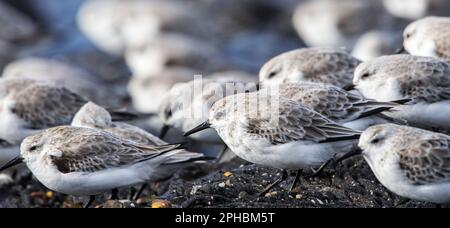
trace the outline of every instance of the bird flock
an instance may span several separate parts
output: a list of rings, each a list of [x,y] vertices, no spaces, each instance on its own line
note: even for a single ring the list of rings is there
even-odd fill
[[[91,196],[85,206],[90,207],[98,195],[111,191],[111,199],[118,199],[118,190],[135,186],[141,189],[129,199],[138,199],[149,183],[166,180],[179,170],[192,165],[227,161],[224,156],[238,157],[250,163],[280,169],[280,178],[265,187],[256,197],[262,197],[287,179],[289,170],[297,174],[287,191],[293,191],[302,175],[312,177],[352,156],[362,156],[380,183],[392,192],[405,198],[441,204],[450,201],[450,17],[437,16],[449,4],[444,1],[422,1],[442,7],[407,7],[394,0],[374,1],[354,0],[336,1],[330,0],[302,1],[292,13],[293,26],[308,47],[288,51],[272,57],[260,66],[259,76],[230,68],[214,46],[184,33],[166,32],[167,27],[187,30],[185,23],[205,25],[203,33],[208,34],[208,25],[187,11],[196,12],[193,6],[175,1],[115,0],[91,0],[85,2],[79,11],[77,20],[80,30],[101,50],[110,56],[122,56],[133,74],[126,87],[109,84],[66,62],[36,57],[19,59],[6,65],[0,80],[0,162],[0,185],[11,184],[13,176],[10,170],[22,163],[17,169],[29,170],[37,180],[50,190],[73,196]],[[25,18],[16,21],[25,25],[17,33],[20,37],[35,31]],[[405,25],[403,31],[396,31],[395,17],[414,21]],[[15,15],[14,10],[0,2],[0,9]],[[137,121],[145,121],[153,133],[139,125]],[[205,77],[199,76],[198,67],[209,73]],[[341,46],[354,47],[352,54]],[[121,106],[129,98],[130,107]],[[202,33],[200,26],[191,32]]]

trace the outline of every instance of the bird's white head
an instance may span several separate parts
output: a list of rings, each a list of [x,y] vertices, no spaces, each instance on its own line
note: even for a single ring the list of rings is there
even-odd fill
[[[390,101],[403,98],[399,91],[397,80],[398,75],[395,75],[395,72],[402,69],[396,69],[401,67],[396,64],[402,60],[403,55],[398,55],[396,56],[385,56],[376,58],[372,60],[361,63],[355,70],[354,74],[353,83],[356,89],[360,91],[366,98],[375,99],[381,101]]]
[[[25,138],[22,142],[20,146],[21,156],[22,157],[24,162],[29,166],[30,164],[34,164],[38,161],[43,161],[48,156],[45,152],[44,147],[48,140],[48,136],[47,138],[46,135],[45,131],[43,131],[39,133]]]
[[[405,29],[403,35],[403,45],[406,51],[408,51],[412,55],[424,56],[439,57],[436,53],[436,42],[440,37],[442,33],[438,32],[440,28],[444,28],[448,26],[449,22],[448,18],[434,17],[425,17],[425,18],[415,21],[408,25]]]
[[[290,76],[286,70],[285,61],[289,61],[289,57],[290,56],[286,55],[290,53],[285,53],[280,55],[273,58],[263,65],[264,66],[260,69],[259,76],[259,80],[262,86],[277,86],[283,83],[292,81],[294,80],[290,78]]]
[[[382,166],[390,161],[388,159],[395,158],[396,154],[394,150],[395,142],[397,139],[397,135],[401,130],[402,126],[397,125],[393,124],[384,124],[371,127],[365,130],[361,135],[358,146],[363,150],[363,155],[367,162],[373,167],[378,166]]]
[[[74,126],[80,127],[97,128],[103,128],[111,126],[112,122],[112,119],[110,114],[107,110],[100,106],[92,102],[88,102],[77,112],[72,121],[71,125]]]

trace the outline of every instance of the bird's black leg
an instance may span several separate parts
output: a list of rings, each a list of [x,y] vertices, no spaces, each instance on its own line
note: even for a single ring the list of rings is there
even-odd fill
[[[129,199],[130,201],[133,200],[136,193],[136,189],[133,187],[130,188],[130,192]]]
[[[280,178],[278,178],[275,182],[271,184],[262,191],[259,195],[259,196],[263,196],[272,189],[286,179],[288,175],[286,170],[282,170],[282,172]]]
[[[111,194],[110,200],[118,200],[119,198],[118,193],[118,189],[114,188],[116,189],[112,189]]]
[[[291,184],[290,188],[289,189],[289,193],[293,192],[292,191],[295,187],[299,180],[300,176],[302,172],[302,170],[298,169],[300,170],[297,170],[295,177],[295,178]]]
[[[336,160],[333,158],[331,159],[330,159],[325,162],[316,170],[312,169],[313,173],[310,175],[305,176],[305,178],[312,178],[317,176],[322,173],[325,168],[332,162]]]
[[[224,155],[226,151],[228,148],[229,147],[225,144],[224,143],[224,147],[218,155],[216,161],[220,161]]]
[[[138,200],[145,189],[146,187],[147,189],[148,184],[146,183],[144,184],[143,184],[137,193],[134,199],[137,200]]]
[[[347,153],[341,154],[334,154],[336,155],[332,158],[323,163],[317,170],[313,170],[313,174],[310,175],[305,177],[306,178],[310,178],[318,176],[328,165],[332,164],[333,167],[335,167],[341,162],[349,158],[354,156],[359,155],[363,152],[362,151],[360,148],[357,148]]]
[[[84,208],[89,208],[95,200],[95,195],[91,195],[89,201],[85,204]]]

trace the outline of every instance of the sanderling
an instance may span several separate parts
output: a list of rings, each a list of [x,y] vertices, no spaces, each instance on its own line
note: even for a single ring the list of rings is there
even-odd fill
[[[44,130],[37,134],[26,138],[21,145],[21,155],[5,165],[2,169],[10,167],[22,161],[26,164],[36,178],[49,189],[69,195],[90,195],[93,202],[93,196],[110,190],[163,179],[171,174],[183,164],[202,159],[203,154],[193,153],[180,153],[180,144],[152,145],[139,144],[132,141],[118,138],[105,131],[89,128],[66,126],[60,126]]]
[[[305,168],[318,167],[338,153],[349,153],[356,145],[360,132],[340,125],[332,121],[320,114],[304,106],[297,102],[280,97],[272,96],[265,93],[255,92],[253,93],[243,93],[226,97],[216,102],[210,110],[208,120],[200,125],[185,133],[185,135],[190,135],[211,127],[215,129],[226,144],[235,154],[243,159],[256,164],[283,169],[283,176],[273,184],[267,187],[262,193],[266,192],[286,178],[286,169],[299,170]],[[298,179],[301,172],[297,172],[297,176],[291,187],[291,191]]]
[[[106,109],[92,102],[88,102],[82,106],[73,118],[71,126],[80,127],[99,129],[106,131],[121,139],[126,139],[132,141],[136,143],[147,145],[162,145],[167,143],[153,135],[140,128],[126,123],[120,122],[113,122],[111,115]]]
[[[304,82],[302,83],[282,83],[274,95],[279,95],[291,100],[298,102],[307,107],[321,114],[329,119],[346,127],[359,130],[363,130],[372,125],[390,122],[388,121],[403,122],[388,117],[380,113],[389,110],[398,106],[402,103],[408,102],[409,99],[390,102],[380,102],[368,99],[357,93],[352,93],[338,87],[329,84]]]
[[[114,90],[105,85],[105,83],[81,68],[66,63],[58,60],[33,57],[29,57],[11,62],[4,69],[2,75],[3,78],[24,78],[41,81],[45,81],[49,83],[65,87],[76,93],[85,95],[88,99],[100,104],[111,107],[120,105],[120,96],[114,92]],[[116,97],[119,99],[111,99],[111,97]]]
[[[20,78],[6,78],[0,80],[0,138],[14,144],[18,144],[26,137],[36,133],[43,129],[54,126],[69,124],[76,113],[88,100],[82,96],[75,93],[63,87],[53,85],[43,82]],[[117,119],[126,119],[130,117],[129,113],[118,110],[114,114]]]
[[[231,80],[238,81],[246,83],[254,83],[258,80],[258,76],[254,74],[242,71],[232,70],[228,70],[230,71],[221,71],[213,73],[207,76],[208,79],[218,80],[220,81],[227,80]]]
[[[450,62],[450,18],[444,17],[427,17],[416,21],[407,26],[404,32],[403,36],[404,40],[403,45],[406,51],[413,55],[436,57],[442,58],[449,62]]]
[[[331,84],[339,87],[343,87],[351,83],[356,66],[361,62],[359,60],[353,57],[343,50],[335,48],[325,48],[317,47],[315,48],[304,48],[287,52],[273,58],[262,67],[259,74],[260,81],[263,86],[270,85],[276,86],[282,83],[291,82],[318,82]]]
[[[110,114],[107,110],[100,106],[99,106],[92,102],[88,102],[77,112],[72,121],[71,126],[82,127],[104,130],[121,139],[124,139],[132,141],[136,143],[151,146],[166,145],[168,143],[146,131],[138,127],[126,123],[118,122],[113,122]],[[179,162],[182,163],[181,159],[192,160],[193,157],[201,155],[198,153],[192,153],[185,150],[180,149],[177,154],[172,156],[179,156],[180,158]],[[144,189],[148,185],[144,184],[134,197],[139,198]],[[187,156],[191,153],[192,156]]]
[[[450,128],[450,118],[448,114],[450,111],[450,65],[441,59],[430,57],[425,57],[406,55],[394,55],[381,57],[363,63],[357,67],[353,81],[355,88],[368,98],[386,102],[401,99],[408,99],[412,100],[405,105],[396,107],[390,112],[385,114],[396,118],[406,120],[410,125],[439,131],[447,132]]]
[[[167,67],[160,72],[154,75],[133,75],[128,84],[128,91],[132,99],[133,106],[137,111],[145,113],[157,113],[160,104],[162,99],[162,94],[164,94],[171,89],[173,85],[177,83],[181,83],[189,81],[193,79],[199,72],[189,68],[179,67]],[[151,100],[153,102],[148,102]]]
[[[298,33],[308,46],[337,47],[345,47],[351,49],[359,37],[364,33],[370,30],[376,29],[385,28],[390,26],[392,17],[384,11],[382,4],[378,1],[354,0],[343,0],[339,1],[333,0],[311,0],[301,3],[295,11],[293,18],[293,24]]]
[[[221,57],[216,48],[204,41],[197,40],[183,34],[171,33],[163,33],[142,45],[130,47],[126,52],[125,57],[127,64],[135,76],[149,76],[156,75],[168,66],[175,66],[188,67],[196,69],[202,69],[203,71],[212,72],[219,69],[224,66],[224,62]]]
[[[444,134],[436,133],[416,128],[391,124],[372,126],[362,133],[359,143],[359,147],[363,150],[362,154],[377,178],[383,185],[391,191],[401,196],[416,200],[427,201],[437,203],[444,203],[450,201],[450,191],[447,190],[450,185],[450,165],[449,161],[450,155],[450,137]]]
[[[418,19],[424,17],[428,15],[433,15],[440,16],[448,15],[449,6],[448,5],[448,1],[444,0],[422,0],[408,1],[406,5],[404,0],[383,0],[384,6],[388,12],[397,17],[402,18],[414,20],[414,19]]]
[[[116,55],[120,55],[125,52],[129,45],[139,45],[146,42],[151,39],[159,32],[160,26],[160,19],[156,17],[154,12],[158,10],[148,1],[136,0],[125,1],[117,0],[94,0],[86,1],[81,7],[77,17],[77,21],[81,31],[98,47],[105,52]]]
[[[389,32],[377,30],[373,30],[366,33],[361,36],[356,43],[352,51],[352,55],[357,58],[363,61],[367,61],[381,56],[395,53],[401,45],[402,41],[402,36],[401,32],[397,32],[389,31]]]
[[[186,83],[177,83],[172,88],[164,97],[159,109],[159,115],[166,127],[172,127],[184,132],[189,130],[208,119],[210,109],[215,102],[226,96],[256,90],[256,77],[250,77],[245,81],[240,81],[244,77],[243,73],[238,75],[238,80],[234,80],[232,75],[225,73],[226,77],[221,77],[216,74],[212,80],[207,78],[201,80],[195,79]],[[212,130],[208,130],[195,135],[190,138],[199,141],[211,143],[221,143],[222,141],[218,135]],[[255,83],[247,84],[252,81]]]

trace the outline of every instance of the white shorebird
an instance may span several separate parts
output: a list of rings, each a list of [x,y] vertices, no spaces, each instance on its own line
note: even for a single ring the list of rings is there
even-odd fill
[[[450,65],[441,59],[430,57],[424,57],[405,55],[382,56],[380,57],[363,63],[357,67],[353,81],[355,88],[368,98],[380,101],[390,101],[402,99],[409,99],[412,101],[400,106],[385,114],[395,118],[406,120],[410,125],[439,131],[448,132],[450,129],[450,96]]]
[[[425,16],[430,15],[443,16],[448,15],[448,11],[450,8],[447,0],[421,0],[407,1],[407,5],[405,0],[383,0],[384,6],[388,12],[397,17],[402,18],[413,20],[425,17]]]
[[[34,134],[43,129],[54,126],[69,124],[76,113],[88,100],[82,96],[75,93],[63,87],[53,85],[43,82],[27,79],[15,78],[0,79],[0,138],[7,141],[12,144],[18,144],[26,137]],[[134,116],[129,113],[117,110],[114,114],[115,119],[127,119]]]
[[[34,57],[30,57],[10,62],[4,69],[2,75],[3,78],[23,78],[41,81],[45,81],[51,84],[65,87],[76,93],[81,94],[87,98],[99,104],[111,107],[116,107],[120,105],[121,96],[112,89],[101,80],[95,76],[90,74],[86,71],[76,66],[58,60]],[[117,97],[117,99],[112,99],[112,97]]]
[[[336,47],[347,47],[350,51],[359,37],[366,32],[375,29],[385,29],[390,27],[392,23],[392,16],[385,12],[383,7],[380,1],[354,0],[310,0],[301,3],[295,11],[293,18],[293,23],[297,32],[305,43],[309,46]]]
[[[219,74],[214,74],[211,79],[207,78],[200,80],[195,79],[186,83],[181,83],[175,84],[172,88],[164,97],[159,109],[159,115],[161,119],[166,126],[165,129],[169,127],[185,132],[191,129],[201,123],[207,120],[210,109],[215,102],[226,96],[232,95],[239,93],[256,90],[256,78],[242,73],[235,72],[235,73],[224,72]],[[222,141],[218,135],[214,131],[210,130],[192,136],[192,139],[203,142],[214,143],[221,143]]]
[[[224,61],[216,48],[205,41],[199,40],[182,34],[172,33],[162,33],[153,39],[141,45],[128,48],[125,54],[125,59],[128,65],[135,76],[151,76],[157,75],[167,67],[187,67],[195,69],[200,69],[207,72],[213,72],[225,67]]]
[[[140,128],[126,123],[120,122],[114,122],[112,118],[110,113],[104,108],[92,102],[87,102],[89,103],[84,104],[74,116],[70,126],[83,127],[103,130],[108,132],[119,138],[128,140],[132,141],[136,143],[147,145],[162,145],[167,143],[153,135]]]
[[[157,113],[160,105],[163,98],[162,94],[164,94],[168,91],[177,83],[181,83],[189,81],[193,79],[195,75],[199,74],[199,72],[193,69],[181,67],[169,67],[154,75],[133,75],[128,84],[128,91],[132,99],[132,104],[135,109],[140,112],[147,113]],[[153,102],[148,102],[151,100]]]
[[[169,144],[148,132],[140,128],[126,123],[118,122],[113,122],[110,114],[107,110],[100,106],[99,106],[92,102],[88,102],[77,112],[73,119],[71,124],[72,126],[89,128],[98,129],[106,131],[119,138],[129,140],[141,144],[151,146],[157,146]],[[192,157],[187,156],[191,153],[185,150],[180,150],[177,154],[173,155],[174,157],[179,156],[181,164],[183,158],[188,158],[190,159],[199,153],[192,153]],[[141,194],[147,185],[148,184],[144,184],[137,193],[135,197],[137,199]]]
[[[47,129],[35,135],[27,137],[21,144],[21,155],[5,165],[2,169],[8,168],[22,161],[26,164],[36,178],[49,189],[69,195],[90,195],[91,199],[87,206],[94,200],[93,196],[114,189],[136,185],[167,178],[183,164],[202,159],[203,155],[179,150],[180,144],[168,145],[147,145],[136,143],[132,141],[118,138],[108,132],[96,129],[68,126],[61,126]]]
[[[208,120],[200,125],[185,133],[186,136],[193,134],[208,128],[214,128],[226,144],[235,154],[243,159],[256,164],[282,169],[282,177],[264,190],[261,194],[264,194],[287,177],[286,169],[301,170],[299,169],[318,167],[339,153],[349,153],[356,145],[360,132],[340,125],[332,121],[320,114],[304,106],[297,102],[280,97],[271,96],[263,93],[244,93],[226,97],[216,102],[210,110]],[[300,175],[299,170],[290,190],[294,187]]]
[[[278,90],[271,91],[269,87],[268,90],[274,94],[298,102],[307,107],[321,114],[329,119],[346,127],[358,130],[363,130],[372,125],[383,123],[387,123],[391,121],[405,124],[405,122],[400,120],[395,120],[381,113],[387,111],[409,101],[408,99],[389,102],[379,102],[375,100],[366,99],[361,95],[357,93],[352,93],[338,87],[329,84],[305,82],[302,83],[284,83],[279,86]]]
[[[450,62],[450,17],[425,17],[427,18],[420,19],[412,23],[405,28],[403,36],[404,41],[403,45],[406,51],[413,55],[436,57],[442,58],[449,62]]]
[[[260,83],[264,86],[277,86],[282,83],[293,82],[318,82],[331,84],[340,87],[344,87],[351,83],[355,69],[361,61],[353,57],[344,50],[336,48],[328,48],[316,47],[314,48],[304,48],[291,51],[284,53],[273,58],[262,66],[259,75]]]
[[[351,55],[363,61],[371,60],[378,57],[395,53],[401,45],[402,41],[402,36],[401,32],[387,31],[377,30],[373,30],[364,34],[359,38],[354,47]]]
[[[391,191],[401,196],[416,200],[438,203],[445,203],[450,201],[450,157],[450,136],[411,127],[401,126],[390,124],[374,126],[363,132],[359,142],[359,146],[362,150],[362,154],[377,178],[383,185]]]
[[[125,1],[117,0],[94,0],[86,1],[81,7],[77,16],[77,21],[81,31],[98,47],[105,52],[115,55],[122,55],[130,45],[140,45],[153,38],[160,31],[160,20],[155,13],[157,10],[150,1],[134,0]]]

